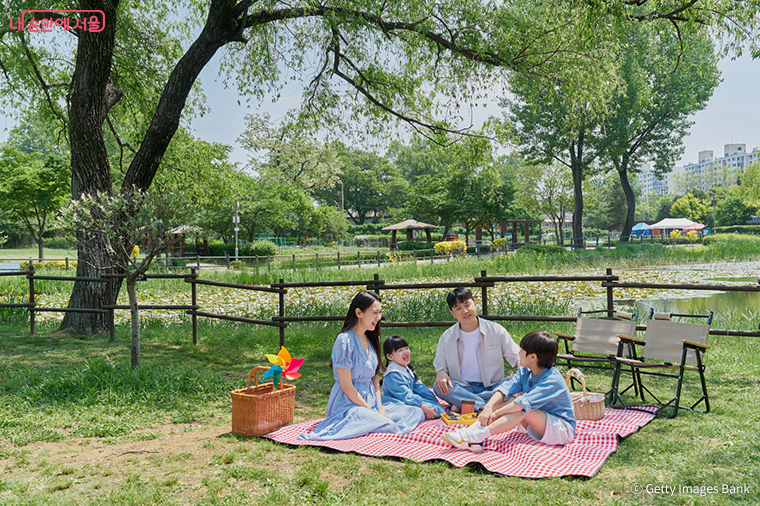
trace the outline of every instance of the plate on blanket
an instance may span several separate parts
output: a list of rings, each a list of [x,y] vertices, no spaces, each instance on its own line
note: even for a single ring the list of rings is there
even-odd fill
[[[300,434],[311,432],[321,420],[316,420],[289,425],[264,437],[283,444],[319,446],[376,457],[397,457],[422,462],[430,460],[444,460],[459,468],[471,463],[479,463],[492,472],[505,475],[532,478],[571,476],[593,477],[613,452],[617,450],[619,438],[628,436],[647,424],[655,414],[639,410],[607,409],[604,417],[596,421],[577,421],[576,439],[570,444],[563,446],[551,446],[536,442],[527,435],[512,431],[487,439],[483,452],[478,454],[456,449],[444,442],[441,436],[445,431],[453,430],[457,427],[445,425],[441,420],[431,420],[423,422],[412,432],[405,434],[373,434],[346,440],[318,441],[299,439]]]

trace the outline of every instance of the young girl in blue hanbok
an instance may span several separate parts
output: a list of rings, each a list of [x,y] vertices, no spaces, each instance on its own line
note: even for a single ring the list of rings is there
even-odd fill
[[[328,402],[326,418],[311,433],[301,434],[301,438],[315,440],[347,439],[362,436],[372,432],[401,434],[409,432],[426,418],[421,408],[401,404],[383,405],[378,375],[382,370],[380,340],[380,320],[383,314],[379,296],[372,291],[362,290],[353,299],[341,330],[335,341],[332,353],[332,366],[335,382]]]
[[[401,336],[393,335],[386,339],[383,344],[383,352],[386,358],[386,370],[383,377],[383,393],[382,400],[384,407],[393,404],[402,404],[419,407],[423,410],[427,419],[438,418],[444,411],[433,393],[418,377],[410,363],[410,357],[411,353],[408,344]]]

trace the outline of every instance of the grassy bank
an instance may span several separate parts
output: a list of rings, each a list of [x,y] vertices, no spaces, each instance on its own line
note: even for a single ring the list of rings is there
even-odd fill
[[[708,379],[713,411],[706,415],[684,412],[674,420],[656,420],[623,441],[595,478],[529,480],[493,475],[474,465],[459,470],[445,463],[417,463],[395,459],[379,459],[309,448],[290,448],[264,440],[239,438],[229,434],[230,415],[229,390],[243,386],[249,368],[265,363],[263,354],[277,349],[277,330],[225,324],[199,325],[199,345],[192,346],[188,325],[148,325],[143,332],[143,369],[129,370],[129,329],[120,326],[115,344],[103,337],[73,338],[43,326],[39,335],[29,338],[23,325],[0,325],[0,505],[130,504],[260,504],[283,505],[318,504],[580,504],[758,504],[760,492],[755,485],[760,474],[760,415],[754,407],[760,381],[760,341],[756,338],[709,338]],[[337,325],[301,325],[287,329],[287,346],[295,357],[306,357],[297,386],[296,421],[322,417],[333,380],[327,364]],[[432,359],[440,329],[397,330],[411,342],[416,368],[427,385],[433,383]],[[716,494],[634,495],[631,488],[635,485],[750,486],[750,493]],[[507,327],[517,339],[538,325],[511,325]],[[591,374],[593,388],[602,388],[608,379],[600,374]],[[557,324],[547,330],[569,332],[573,325]],[[689,386],[684,395],[695,396],[695,389]]]

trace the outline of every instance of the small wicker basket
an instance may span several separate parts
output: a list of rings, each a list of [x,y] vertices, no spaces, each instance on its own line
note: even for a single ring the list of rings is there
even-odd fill
[[[605,413],[605,407],[604,403],[605,395],[600,393],[586,391],[585,377],[580,370],[573,368],[568,371],[566,378],[566,382],[569,389],[571,377],[576,377],[580,382],[582,386],[583,392],[571,392],[574,410],[574,415],[576,420],[587,420],[594,421],[603,418]]]
[[[271,382],[259,385],[255,372],[261,370],[267,371],[269,367],[258,366],[251,370],[246,388],[237,390],[231,391],[232,407],[232,433],[248,436],[258,436],[270,433],[293,421],[296,386],[284,384],[281,380],[278,389]],[[254,387],[250,387],[252,376],[254,381]]]

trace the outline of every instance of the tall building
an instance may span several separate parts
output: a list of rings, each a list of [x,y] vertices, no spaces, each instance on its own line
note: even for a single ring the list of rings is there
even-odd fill
[[[724,156],[716,158],[712,150],[703,150],[698,153],[698,162],[675,167],[661,179],[656,177],[648,164],[645,163],[639,176],[639,184],[644,195],[654,192],[660,195],[671,193],[684,193],[690,189],[697,188],[706,191],[713,186],[717,185],[728,186],[735,184],[743,169],[752,163],[760,161],[760,149],[756,148],[748,153],[745,144],[724,144]]]
[[[650,162],[642,164],[638,179],[638,185],[642,190],[642,194],[646,195],[653,192],[661,196],[669,193],[669,181],[667,175],[662,179],[656,176],[653,171]]]
[[[697,163],[687,164],[684,168],[684,175],[681,181],[681,190],[691,187],[697,187],[705,191],[716,185],[729,186],[736,183],[742,170],[750,164],[760,160],[760,152],[757,148],[747,153],[746,144],[724,144],[724,156],[716,158],[711,150],[699,151]]]

